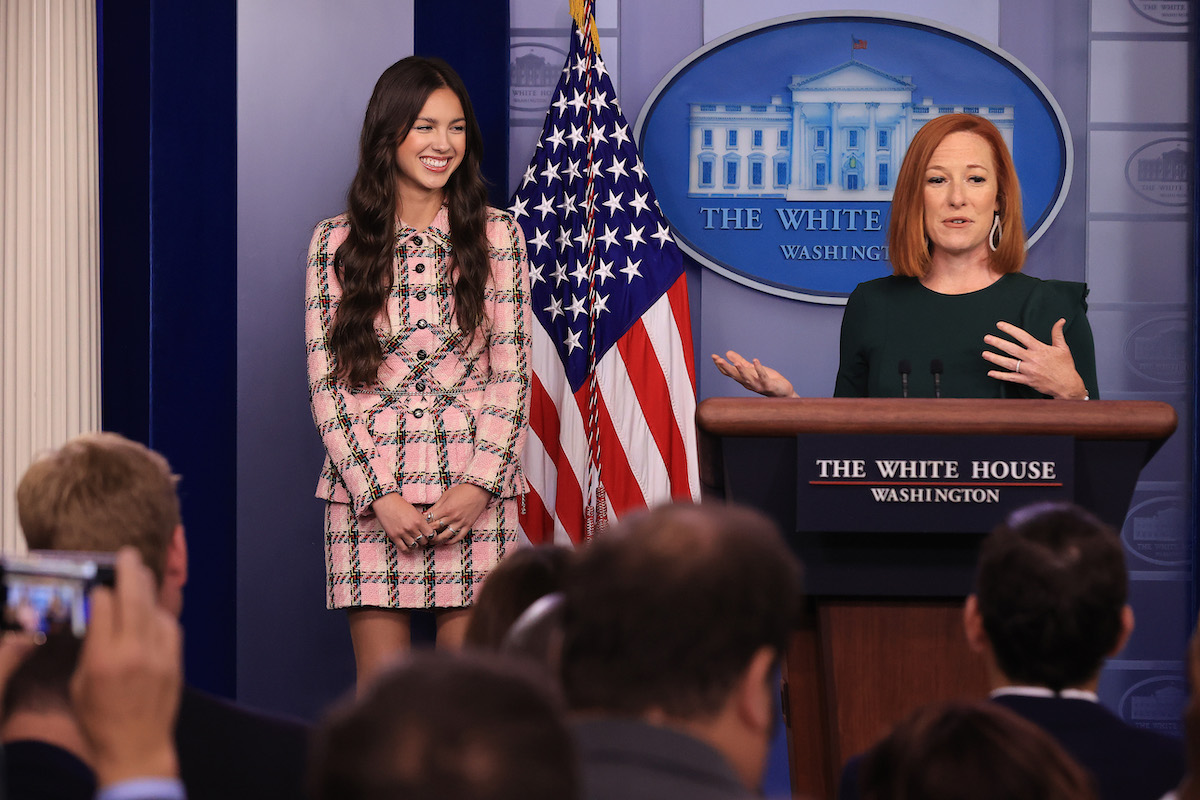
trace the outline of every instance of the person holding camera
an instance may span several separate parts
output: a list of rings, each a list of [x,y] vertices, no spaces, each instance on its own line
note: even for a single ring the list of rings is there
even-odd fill
[[[138,443],[113,433],[88,433],[76,437],[32,463],[17,487],[18,517],[29,549],[110,552],[132,545],[152,573],[159,607],[176,619],[182,611],[189,561],[176,486],[178,479],[163,456]],[[174,731],[182,778],[192,800],[291,800],[302,795],[309,727],[301,723],[250,710],[186,685],[180,689],[180,709]],[[37,692],[54,698],[55,707],[70,714],[66,689],[79,645],[67,639],[40,647],[33,658],[50,663],[35,675],[41,685],[35,689],[18,674],[9,690],[15,714],[20,694],[37,704]]]
[[[61,680],[60,652],[45,649],[51,637],[38,646],[32,633],[7,632],[0,641],[0,688],[5,698],[3,731],[4,749],[3,796],[11,800],[55,798],[73,800],[181,800],[185,797],[172,733],[178,709],[182,676],[182,639],[178,620],[157,603],[153,575],[133,548],[125,548],[117,554],[115,587],[97,587],[91,592],[89,628],[81,643],[66,631],[53,638],[71,637],[78,665]],[[53,668],[54,682],[30,683],[21,674],[38,673],[48,662]],[[20,686],[35,686],[35,698],[29,698]]]

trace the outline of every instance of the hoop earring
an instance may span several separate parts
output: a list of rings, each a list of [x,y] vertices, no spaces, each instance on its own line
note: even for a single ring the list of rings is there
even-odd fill
[[[1002,236],[1002,228],[999,214],[997,212],[994,216],[993,224],[990,231],[988,243],[991,251],[995,252],[1000,244]]]

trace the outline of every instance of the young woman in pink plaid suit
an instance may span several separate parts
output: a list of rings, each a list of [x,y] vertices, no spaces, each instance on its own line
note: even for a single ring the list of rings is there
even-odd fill
[[[524,241],[510,214],[488,207],[480,169],[482,138],[461,79],[441,60],[410,57],[394,64],[379,79],[367,109],[361,138],[359,167],[349,190],[347,213],[320,223],[314,232],[307,267],[306,332],[311,406],[327,455],[316,493],[327,501],[325,540],[328,607],[347,608],[360,683],[394,652],[409,646],[409,608],[433,608],[437,614],[439,646],[460,644],[477,584],[516,541],[517,498],[525,489],[518,462],[526,431],[530,387],[528,278]]]

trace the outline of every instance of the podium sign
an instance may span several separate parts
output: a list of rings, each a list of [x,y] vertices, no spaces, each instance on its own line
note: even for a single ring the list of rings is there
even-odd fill
[[[1038,501],[1074,501],[1075,473],[1075,440],[1069,436],[954,436],[805,434],[797,436],[797,491],[796,522],[797,532],[985,533],[1014,509]]]
[[[805,592],[815,610],[794,632],[786,657],[789,729],[793,735],[793,784],[804,796],[834,796],[833,780],[847,753],[860,752],[918,703],[985,692],[982,664],[972,658],[962,640],[961,599],[971,591],[981,536],[1018,506],[1041,500],[1074,500],[1116,528],[1124,522],[1141,468],[1175,431],[1179,418],[1170,404],[1148,401],[1102,401],[863,398],[707,398],[696,408],[705,496],[754,505],[775,520],[804,564]],[[880,680],[879,664],[885,664],[888,676],[907,675],[902,692],[896,680]]]

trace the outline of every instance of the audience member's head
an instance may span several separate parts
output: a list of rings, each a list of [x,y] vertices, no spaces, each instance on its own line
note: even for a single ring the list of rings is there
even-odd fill
[[[976,648],[987,651],[1008,683],[1042,686],[1055,690],[1082,686],[1096,679],[1106,657],[1120,650],[1132,629],[1132,612],[1127,605],[1127,574],[1120,540],[1115,531],[1081,508],[1068,504],[1038,504],[1016,511],[982,541],[975,594],[968,599],[964,613],[968,637]]]
[[[572,711],[631,718],[681,728],[721,749],[747,785],[757,785],[765,753],[758,750],[770,738],[775,694],[774,672],[801,606],[799,566],[774,525],[758,512],[725,506],[670,505],[630,517],[590,544],[579,556],[566,587],[562,671],[565,694]]]
[[[177,615],[182,607],[182,586],[186,583],[187,557],[176,485],[178,480],[163,457],[141,444],[112,433],[91,433],[77,436],[58,449],[45,454],[29,467],[17,488],[17,504],[20,524],[29,549],[96,551],[115,551],[124,545],[136,548],[159,581],[161,603]]]
[[[554,544],[519,549],[507,555],[489,574],[477,594],[465,638],[465,645],[490,650],[499,650],[514,622],[538,599],[562,589],[568,567],[575,550]]]
[[[500,647],[500,652],[508,656],[535,662],[545,668],[548,674],[558,676],[561,670],[561,654],[564,631],[563,619],[565,602],[562,592],[554,592],[538,599],[518,617],[505,635]]]
[[[360,697],[331,712],[317,733],[312,764],[312,797],[316,800],[569,800],[578,794],[578,777],[574,747],[560,705],[517,666],[493,655],[417,652],[378,676]]]
[[[1031,722],[992,702],[952,702],[923,707],[906,719],[864,757],[860,776],[863,800],[1065,800],[1094,800],[1095,794],[1089,778],[1052,737]]]

